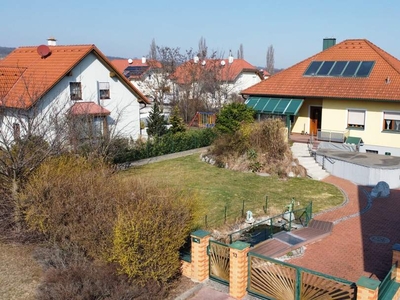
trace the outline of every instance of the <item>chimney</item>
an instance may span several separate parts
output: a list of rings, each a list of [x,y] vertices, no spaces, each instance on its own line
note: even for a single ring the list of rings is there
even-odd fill
[[[336,38],[324,38],[323,41],[323,50],[325,50],[335,45],[336,43]]]
[[[231,50],[230,51],[228,59],[228,63],[231,64],[233,63],[234,58],[233,58]]]
[[[48,46],[56,46],[56,39],[53,37],[51,37],[47,39],[48,43]]]
[[[146,58],[144,55],[142,58],[142,64],[145,64],[146,62]]]

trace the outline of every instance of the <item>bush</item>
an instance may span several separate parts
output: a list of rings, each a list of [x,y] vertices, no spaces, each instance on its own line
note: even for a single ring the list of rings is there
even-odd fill
[[[115,211],[116,199],[123,197],[124,190],[119,182],[110,169],[100,160],[89,160],[81,157],[67,156],[52,159],[43,164],[29,180],[22,196],[25,206],[26,220],[31,229],[39,231],[49,240],[61,245],[71,243],[77,244],[93,257],[101,257],[109,246],[111,241],[114,221],[116,215]]]
[[[186,238],[190,232],[193,219],[193,205],[195,205],[189,197],[177,196],[173,190],[159,190],[149,187],[150,188],[135,191],[135,202],[120,210],[114,233],[114,243],[111,260],[120,264],[120,271],[141,284],[151,281],[166,283],[180,274],[180,267],[179,250],[184,244]]]
[[[58,299],[62,300],[79,299],[106,299],[110,300],[137,299],[165,299],[166,291],[162,286],[149,282],[143,287],[135,284],[131,282],[126,275],[118,275],[117,266],[113,264],[95,263],[87,259],[78,251],[70,248],[71,252],[54,247],[50,249],[41,249],[36,255],[36,259],[40,259],[43,264],[43,259],[46,259],[44,276],[42,282],[38,287],[36,295],[37,299],[48,300]]]
[[[251,108],[242,103],[234,102],[223,107],[220,112],[217,116],[216,123],[216,129],[222,133],[232,134],[237,131],[242,123],[253,123],[254,121],[255,111]]]
[[[166,283],[180,273],[179,251],[191,229],[195,202],[192,197],[185,197],[175,189],[159,189],[153,184],[117,176],[100,160],[89,160],[81,157],[65,156],[47,161],[30,179],[23,195],[27,223],[31,229],[39,231],[45,235],[48,240],[62,250],[56,253],[55,259],[49,258],[46,264],[57,269],[61,266],[69,267],[62,276],[71,276],[69,280],[80,270],[90,274],[94,272],[91,268],[79,269],[86,261],[80,262],[80,257],[90,260],[109,261],[117,263],[120,271],[143,286],[151,282]],[[72,261],[71,266],[65,261]],[[77,278],[79,283],[84,279]],[[54,275],[61,274],[58,270]]]
[[[223,166],[227,165],[232,169],[244,171],[263,172],[271,174],[275,174],[281,177],[286,177],[291,171],[296,175],[305,176],[305,169],[295,164],[288,144],[285,139],[285,127],[283,122],[279,119],[267,119],[267,120],[250,124],[246,123],[241,124],[238,130],[233,133],[220,135],[214,142],[211,147],[210,153],[214,158],[218,165]]]
[[[131,149],[127,149],[124,151],[119,151],[120,155],[114,156],[113,163],[120,163],[129,162],[152,157],[189,150],[211,145],[216,136],[216,132],[210,128],[197,130],[192,130],[174,133],[170,132],[160,137],[156,137],[147,141],[141,140],[136,140]]]

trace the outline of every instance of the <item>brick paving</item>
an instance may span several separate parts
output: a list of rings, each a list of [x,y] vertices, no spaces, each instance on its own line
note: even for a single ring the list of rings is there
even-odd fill
[[[400,189],[392,189],[389,198],[374,198],[371,206],[367,199],[372,187],[359,186],[349,181],[334,176],[330,176],[322,180],[336,186],[341,189],[346,199],[344,203],[337,208],[319,214],[313,217],[318,220],[334,222],[332,234],[314,243],[306,245],[303,255],[287,261],[289,263],[326,274],[356,282],[361,276],[365,276],[382,281],[392,266],[392,246],[400,241]],[[211,280],[189,299],[210,299],[227,300],[231,298],[227,289],[223,290],[210,286]],[[249,294],[243,299],[254,299]],[[372,237],[376,237],[376,242],[371,241]]]
[[[368,197],[371,187],[359,186],[346,180],[334,176],[330,176],[322,181],[335,185],[343,191],[347,200],[341,207],[317,215],[314,219],[335,222],[332,234],[317,242],[307,245],[303,256],[288,261],[289,263],[309,269],[356,282],[361,276],[365,276],[381,280],[385,277],[391,267],[392,257],[392,246],[400,241],[400,190],[391,190],[390,196],[385,198],[376,198],[372,200],[372,205],[368,210]]]

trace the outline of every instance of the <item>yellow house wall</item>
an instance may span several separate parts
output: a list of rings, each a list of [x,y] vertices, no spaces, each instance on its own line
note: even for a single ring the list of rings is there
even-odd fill
[[[347,123],[348,109],[358,109],[366,111],[365,118],[365,126],[364,130],[359,130],[353,129],[349,130],[349,135],[362,138],[365,145],[374,145],[382,147],[400,147],[400,134],[397,133],[383,132],[383,114],[385,111],[396,112],[400,112],[400,103],[376,102],[371,102],[356,100],[352,101],[338,100],[327,100],[323,100],[322,120],[321,129],[324,130],[330,130],[345,131],[347,128]]]
[[[310,123],[309,115],[310,107],[311,106],[322,106],[322,100],[320,99],[306,99],[300,109],[298,113],[298,116],[295,121],[292,125],[292,132],[295,133],[300,133],[304,130],[305,133],[309,133]]]

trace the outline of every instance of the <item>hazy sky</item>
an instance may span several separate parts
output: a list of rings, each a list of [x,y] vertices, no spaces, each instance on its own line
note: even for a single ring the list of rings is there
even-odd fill
[[[159,46],[179,47],[183,53],[191,48],[197,50],[199,39],[204,36],[209,49],[224,53],[227,58],[230,48],[235,57],[241,43],[243,44],[244,58],[254,66],[265,66],[267,47],[272,44],[275,50],[275,68],[286,68],[322,50],[322,42],[324,37],[335,37],[338,42],[351,38],[366,38],[395,57],[400,58],[400,1],[396,0],[295,0],[291,1],[277,0],[204,0],[200,1],[166,0],[95,1],[77,0],[62,1],[52,0],[2,0],[0,6],[0,46],[15,47],[45,44],[50,36],[55,37],[58,44],[94,44],[106,55],[132,58],[147,55],[153,38]]]

